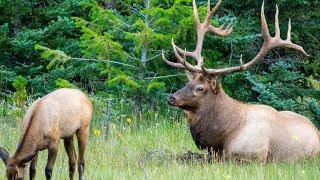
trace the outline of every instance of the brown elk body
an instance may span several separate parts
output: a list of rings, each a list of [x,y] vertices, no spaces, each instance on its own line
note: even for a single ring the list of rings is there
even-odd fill
[[[286,40],[280,39],[280,31],[278,17],[278,6],[275,21],[275,37],[270,36],[264,14],[264,3],[262,4],[261,15],[262,33],[265,41],[260,51],[255,58],[245,64],[240,60],[240,66],[220,69],[205,69],[201,55],[203,39],[206,32],[211,32],[217,35],[222,36],[230,34],[232,30],[232,26],[216,28],[210,25],[210,20],[221,4],[221,0],[218,3],[211,11],[209,0],[207,14],[204,22],[200,24],[195,0],[193,0],[194,14],[197,30],[197,45],[195,51],[191,52],[183,50],[178,47],[172,42],[175,55],[179,62],[176,63],[168,61],[163,54],[163,58],[166,64],[178,68],[186,69],[192,73],[186,86],[170,96],[168,102],[173,106],[179,107],[184,110],[187,116],[191,133],[196,145],[202,149],[207,149],[209,153],[209,160],[211,160],[213,152],[217,153],[227,159],[234,159],[242,161],[253,160],[257,160],[265,162],[272,160],[291,161],[301,158],[311,158],[317,156],[320,152],[320,136],[319,132],[309,119],[296,113],[288,111],[278,111],[270,106],[246,104],[233,99],[224,92],[217,76],[234,72],[244,71],[261,61],[266,54],[272,49],[276,47],[285,47],[299,51],[307,55],[301,46],[291,43],[291,26],[290,21]],[[196,59],[198,64],[194,66],[186,61],[186,56],[190,56]]]
[[[4,148],[0,148],[0,155],[7,168],[7,178],[11,180],[20,179],[24,179],[24,168],[27,163],[31,161],[30,168],[30,179],[34,179],[36,171],[38,152],[45,149],[48,149],[48,159],[45,171],[46,179],[51,179],[52,171],[56,158],[60,139],[64,139],[65,149],[69,158],[69,175],[72,180],[76,166],[78,162],[79,179],[83,179],[84,167],[84,154],[88,142],[89,128],[92,116],[92,103],[84,93],[78,90],[63,88],[55,91],[34,102],[27,112],[23,120],[21,137],[19,144],[13,157],[9,159],[9,154]],[[73,143],[73,137],[76,133],[79,149],[78,160],[76,159],[76,155]]]

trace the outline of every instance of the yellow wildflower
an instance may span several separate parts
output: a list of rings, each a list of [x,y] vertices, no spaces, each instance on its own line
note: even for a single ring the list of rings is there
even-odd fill
[[[101,136],[101,134],[102,134],[100,130],[95,128],[93,131],[93,134],[96,136]]]
[[[130,124],[132,122],[131,118],[127,118],[126,121]]]
[[[119,139],[123,138],[123,135],[119,132],[117,132],[117,135]]]

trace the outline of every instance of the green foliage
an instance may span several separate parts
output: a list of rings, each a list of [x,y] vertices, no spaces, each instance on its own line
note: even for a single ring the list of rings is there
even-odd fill
[[[27,81],[24,77],[20,76],[17,76],[13,83],[12,84],[14,88],[18,91],[25,89],[27,82]]]
[[[56,86],[59,88],[76,88],[76,86],[72,84],[68,81],[64,79],[60,78],[58,78],[55,82]]]
[[[67,55],[62,51],[58,50],[53,50],[49,48],[42,46],[38,44],[36,44],[35,47],[36,50],[42,51],[41,56],[41,58],[45,59],[49,59],[50,61],[51,62],[47,65],[47,69],[51,69],[56,65],[67,62],[67,61],[71,59],[71,57]]]
[[[320,91],[320,80],[315,79],[313,76],[309,76],[307,79],[309,86],[314,88],[315,90]]]
[[[1,65],[0,66],[0,99],[5,96],[10,93],[10,88],[9,88],[12,84],[12,82],[16,76],[15,72],[11,71],[5,69],[5,66]]]
[[[112,79],[107,82],[107,85],[111,87],[116,87],[120,85],[121,84],[129,91],[133,91],[133,93],[134,93],[140,89],[141,87],[140,85],[133,80],[129,78],[130,77],[123,75],[121,75]]]
[[[297,89],[292,89],[292,84],[299,83],[299,80],[303,77],[296,71],[290,71],[289,68],[291,67],[290,64],[285,63],[281,61],[274,64],[269,68],[270,72],[266,72],[262,75],[253,76],[252,74],[246,72],[246,79],[253,85],[252,90],[258,93],[258,99],[260,103],[270,105],[280,110],[296,110],[297,105],[294,101],[295,97],[291,95],[294,95],[297,93]]]
[[[315,84],[314,88],[305,89],[306,85],[304,81],[305,77],[297,71],[293,69],[293,65],[282,61],[275,63],[271,65],[268,72],[265,72],[261,75],[255,75],[255,76],[250,73],[245,73],[245,78],[253,85],[252,89],[259,102],[260,103],[269,105],[279,110],[289,110],[305,115],[310,118],[315,124],[320,125],[319,116],[319,102],[320,96],[319,89],[316,89],[317,86],[316,81],[309,77],[311,83]]]
[[[154,81],[150,83],[147,88],[147,92],[151,94],[157,94],[157,93],[165,90],[165,83],[161,82]]]
[[[25,103],[25,98],[26,100],[27,94],[26,90],[27,80],[22,76],[17,76],[13,82],[12,84],[16,91],[15,96],[16,96],[16,100],[17,100],[20,106],[20,107],[24,107]]]
[[[119,17],[115,15],[115,13],[111,10],[100,7],[97,2],[93,1],[93,2],[87,4],[87,8],[91,9],[90,21],[89,22],[82,18],[78,17],[73,17],[76,27],[80,28],[82,33],[81,38],[80,36],[81,41],[80,46],[81,46],[83,55],[87,58],[108,59],[119,59],[123,60],[127,59],[127,54],[122,50],[123,48],[121,44],[117,42],[112,29],[120,22]]]
[[[312,98],[309,104],[310,104],[310,107],[315,116],[314,120],[317,124],[319,128],[320,125],[320,120],[319,122],[320,116],[320,108],[319,101],[316,101],[318,100]]]

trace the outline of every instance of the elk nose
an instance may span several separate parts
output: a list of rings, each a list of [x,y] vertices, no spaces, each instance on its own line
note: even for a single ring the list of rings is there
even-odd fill
[[[172,95],[170,95],[168,99],[168,103],[171,105],[175,104],[176,98]]]

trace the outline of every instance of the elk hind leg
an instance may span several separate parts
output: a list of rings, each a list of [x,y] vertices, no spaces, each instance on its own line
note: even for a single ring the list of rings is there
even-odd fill
[[[84,178],[84,171],[85,165],[84,156],[86,148],[88,142],[89,132],[89,128],[88,126],[85,130],[79,129],[76,134],[77,136],[78,144],[79,148],[78,161],[78,166],[79,180],[83,180]]]
[[[69,159],[69,176],[70,180],[74,178],[74,174],[76,167],[76,163],[77,163],[75,150],[73,140],[73,135],[72,137],[66,138],[64,140],[64,146]]]

